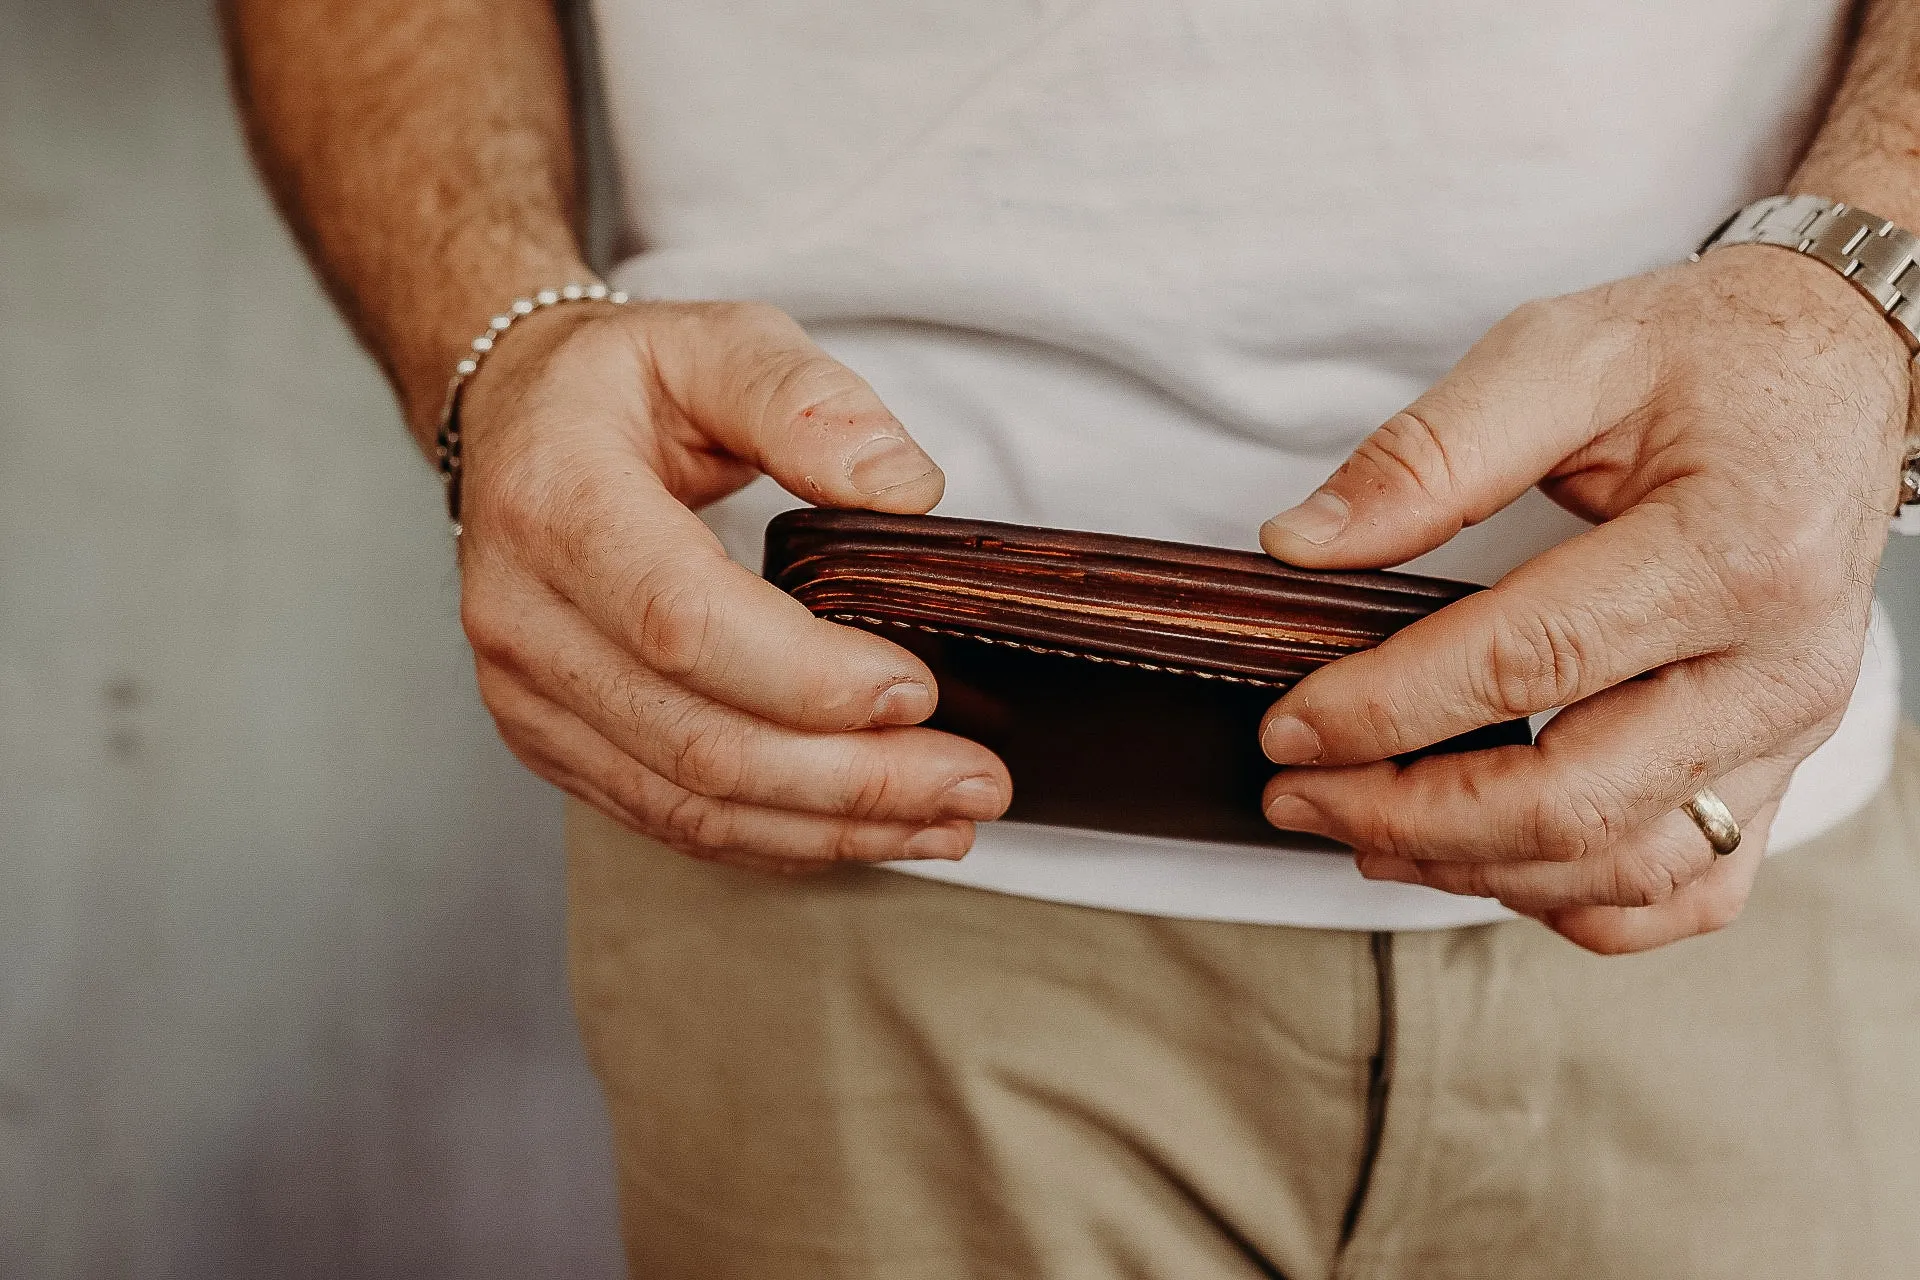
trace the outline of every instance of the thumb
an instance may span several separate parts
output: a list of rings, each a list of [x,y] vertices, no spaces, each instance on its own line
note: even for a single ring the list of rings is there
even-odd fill
[[[1568,456],[1589,442],[1610,419],[1600,400],[1604,377],[1583,375],[1584,360],[1564,344],[1511,333],[1512,319],[1491,331],[1446,377],[1368,436],[1336,472],[1303,502],[1268,521],[1260,533],[1263,549],[1281,561],[1312,568],[1369,568],[1398,564],[1440,546],[1466,526],[1480,522],[1515,500]]]
[[[864,380],[823,352],[788,315],[758,302],[678,305],[650,338],[655,373],[673,403],[700,433],[771,476],[794,496],[819,505],[862,508],[899,514],[925,513],[939,502],[945,476]]]

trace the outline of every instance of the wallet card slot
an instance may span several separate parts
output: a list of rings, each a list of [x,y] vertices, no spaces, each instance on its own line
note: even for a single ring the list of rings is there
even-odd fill
[[[1224,635],[1190,630],[1173,619],[1158,627],[1131,616],[1113,618],[1045,602],[1016,602],[1003,598],[984,600],[975,595],[927,589],[926,584],[825,577],[795,587],[794,595],[820,616],[853,614],[912,625],[1059,650],[1289,683],[1322,664],[1367,646],[1347,638],[1288,633]]]
[[[844,612],[819,615],[836,623],[880,631],[893,628],[1013,649],[1036,655],[1063,657],[1117,667],[1284,691],[1298,679],[1273,679],[1096,653],[1085,650],[1045,645],[945,626]]]
[[[785,582],[859,578],[946,587],[976,593],[986,600],[1001,598],[1049,602],[1064,610],[1120,618],[1134,614],[1142,624],[1158,623],[1176,630],[1250,636],[1288,631],[1304,642],[1338,638],[1359,646],[1375,644],[1393,632],[1476,588],[1462,586],[1441,593],[1406,590],[1396,581],[1334,582],[1246,554],[1244,558],[1270,568],[1265,574],[1224,567],[1202,571],[1147,562],[1131,557],[1084,554],[1066,565],[1050,551],[1043,560],[997,547],[991,554],[963,554],[947,547],[867,539],[849,544],[823,544],[788,562],[779,577]]]
[[[1183,635],[1214,636],[1240,642],[1279,642],[1321,647],[1341,647],[1339,640],[1363,643],[1373,640],[1372,634],[1285,621],[1273,617],[1227,613],[1216,606],[1204,612],[1180,608],[1177,601],[1162,606],[1133,602],[1113,602],[1069,593],[1012,589],[1001,580],[991,582],[953,577],[939,583],[938,594],[958,605],[968,605],[987,613],[1000,609],[1051,611],[1081,619],[1098,619],[1118,625]],[[833,589],[857,594],[863,590],[906,590],[929,594],[927,576],[916,579],[875,573],[863,568],[823,571],[816,579],[816,590]]]

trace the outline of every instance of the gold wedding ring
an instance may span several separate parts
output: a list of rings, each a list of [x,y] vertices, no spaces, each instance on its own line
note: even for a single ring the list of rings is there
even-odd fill
[[[1681,806],[1681,810],[1692,820],[1706,838],[1716,857],[1723,857],[1735,851],[1741,842],[1740,828],[1724,801],[1710,788],[1703,788]]]

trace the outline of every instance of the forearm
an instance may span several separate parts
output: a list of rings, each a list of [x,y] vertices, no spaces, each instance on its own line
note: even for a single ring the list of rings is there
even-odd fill
[[[393,384],[412,432],[424,446],[431,442],[442,393],[463,348],[506,300],[585,274],[577,232],[577,184],[564,48],[551,0],[222,0],[236,94],[258,162],[285,215],[333,297]]]
[[[1790,190],[1840,199],[1911,229],[1920,228],[1920,4],[1913,0],[1867,0],[1842,81],[1826,118],[1790,184]]]

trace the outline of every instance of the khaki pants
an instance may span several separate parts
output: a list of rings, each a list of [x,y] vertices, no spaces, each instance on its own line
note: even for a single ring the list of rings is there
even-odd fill
[[[577,806],[570,813],[573,976],[582,1031],[614,1120],[626,1242],[634,1274],[647,1280],[814,1277],[1291,1277],[1869,1278],[1920,1277],[1920,732],[1906,731],[1893,785],[1844,828],[1768,864],[1745,916],[1726,932],[1636,957],[1587,955],[1528,921],[1398,936],[1177,921],[1035,902],[863,869],[794,882],[682,860]]]

